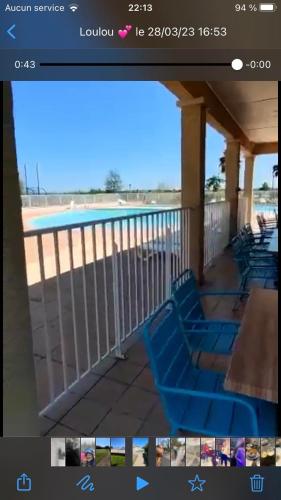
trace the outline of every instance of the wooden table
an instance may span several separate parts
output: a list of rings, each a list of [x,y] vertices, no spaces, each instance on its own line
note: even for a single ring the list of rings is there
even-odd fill
[[[250,293],[241,324],[235,344],[229,367],[224,384],[225,389],[231,391],[277,403],[278,403],[278,291],[258,288],[253,288]]]
[[[272,236],[270,240],[270,242],[267,248],[268,251],[272,253],[278,253],[278,229],[274,229],[273,232]]]

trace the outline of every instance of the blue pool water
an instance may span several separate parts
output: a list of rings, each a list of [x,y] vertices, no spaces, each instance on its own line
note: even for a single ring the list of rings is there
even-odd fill
[[[119,208],[101,209],[73,210],[69,210],[46,216],[42,216],[32,219],[31,224],[34,229],[40,229],[52,227],[58,227],[77,223],[90,222],[98,220],[102,221],[106,219],[122,217],[148,213],[169,208],[170,207],[154,207],[142,208],[127,208],[117,209]]]
[[[156,212],[160,210],[166,210],[172,207],[154,206],[150,206],[146,208],[117,208],[99,209],[69,210],[46,216],[42,216],[32,219],[31,222],[33,229],[40,229],[64,226],[77,223],[90,222],[99,220],[101,221],[106,219],[123,217],[152,212]],[[273,212],[274,208],[278,213],[278,205],[255,204],[255,208],[256,212],[262,212],[265,214],[268,212]]]
[[[278,205],[276,204],[256,204],[254,205],[256,212],[264,212],[264,213],[268,212],[272,212],[275,210],[278,214]]]

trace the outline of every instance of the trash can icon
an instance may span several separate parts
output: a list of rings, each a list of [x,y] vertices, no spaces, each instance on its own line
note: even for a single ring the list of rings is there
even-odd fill
[[[255,476],[250,477],[251,483],[251,491],[255,493],[257,492],[259,493],[263,492],[264,486],[264,477],[258,474],[254,475]]]

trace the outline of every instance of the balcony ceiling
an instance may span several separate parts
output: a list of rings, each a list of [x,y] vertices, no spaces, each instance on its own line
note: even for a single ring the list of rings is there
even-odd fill
[[[221,82],[206,81],[164,81],[163,84],[181,100],[203,98],[207,109],[207,121],[227,138],[233,138],[239,140],[243,149],[254,154],[262,154],[278,152],[278,86],[276,81],[225,81]]]
[[[278,89],[277,82],[273,81],[231,81],[229,82],[207,82],[210,87],[229,112],[251,142],[257,143],[278,142]]]

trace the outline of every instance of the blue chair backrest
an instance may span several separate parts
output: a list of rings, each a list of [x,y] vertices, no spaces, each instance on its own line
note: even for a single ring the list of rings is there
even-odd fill
[[[191,269],[186,269],[172,284],[172,291],[173,297],[175,301],[180,320],[195,319],[204,319],[204,312],[200,300],[200,296],[198,292],[195,277]]]
[[[235,257],[235,261],[237,262],[239,270],[239,271],[242,275],[249,267],[247,257],[246,259],[245,255],[240,255],[242,256]]]
[[[245,254],[249,253],[250,249],[250,244],[252,243],[251,238],[246,232],[240,232],[239,234],[232,239],[231,243],[235,256],[240,256],[241,254]]]
[[[168,300],[161,306],[151,318],[145,324],[143,330],[146,348],[156,384],[160,384],[167,385],[171,387],[176,387],[180,382],[181,378],[187,370],[191,362],[191,354],[180,324],[175,304],[172,300]]]
[[[253,235],[253,231],[250,223],[246,223],[244,227],[246,232],[250,235],[252,236]]]
[[[236,236],[231,240],[231,244],[235,255],[237,255],[241,252],[242,248],[242,243],[241,238],[240,240],[238,236]]]

